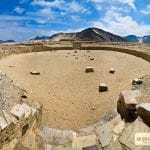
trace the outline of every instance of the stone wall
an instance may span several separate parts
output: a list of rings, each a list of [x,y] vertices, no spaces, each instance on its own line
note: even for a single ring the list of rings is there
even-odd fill
[[[18,86],[4,74],[1,73],[0,76],[0,124],[0,148],[5,149],[13,149],[14,146],[26,136],[27,132],[28,132],[34,128],[38,128],[41,124],[41,120],[42,108],[40,105],[36,104],[27,104],[23,98],[27,98],[25,95],[26,91]]]

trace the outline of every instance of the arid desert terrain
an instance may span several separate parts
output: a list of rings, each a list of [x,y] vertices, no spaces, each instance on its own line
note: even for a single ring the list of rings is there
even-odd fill
[[[61,129],[79,129],[91,125],[97,121],[102,115],[116,107],[116,103],[118,99],[118,94],[123,90],[131,89],[131,85],[132,81],[135,77],[140,77],[150,72],[150,64],[144,60],[140,58],[130,55],[122,53],[109,51],[97,50],[92,50],[88,52],[87,50],[77,50],[77,53],[74,53],[74,50],[59,50],[57,51],[52,51],[21,54],[9,56],[0,60],[0,69],[8,75],[14,82],[18,83],[29,91],[28,96],[31,101],[39,101],[43,106],[43,124],[48,125],[49,127]],[[100,93],[98,90],[99,83],[105,82],[108,86],[108,92],[104,92]],[[85,73],[85,68],[89,66],[94,67],[94,72],[90,73]],[[31,75],[29,71],[35,70],[40,72],[40,75]],[[110,74],[108,70],[113,67],[115,70],[115,74]],[[90,60],[90,58],[94,58],[94,60]]]

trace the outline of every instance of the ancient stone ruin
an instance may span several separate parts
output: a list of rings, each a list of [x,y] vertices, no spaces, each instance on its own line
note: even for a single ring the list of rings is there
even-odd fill
[[[37,104],[25,103],[22,99],[22,95],[27,92],[26,91],[13,83],[13,81],[9,79],[6,75],[1,73],[0,76],[0,107],[0,148],[7,149],[13,149],[19,141],[21,142],[25,137],[27,132],[29,132],[33,130],[38,127],[41,123],[41,106],[36,103]]]
[[[143,103],[139,103],[139,99],[145,99],[150,100],[150,75],[145,76],[141,79],[134,79],[131,89],[135,90],[129,90],[121,91],[117,101],[115,109],[107,113],[94,124],[78,130],[77,131],[71,130],[60,130],[51,128],[43,125],[41,121],[42,119],[42,107],[40,104],[31,102],[28,98],[26,90],[17,85],[4,74],[0,72],[0,148],[6,150],[8,149],[21,150],[25,149],[28,150],[32,149],[35,150],[77,150],[136,150],[149,149],[149,147],[144,145],[135,145],[135,133],[140,132],[150,132],[150,103],[147,102]],[[108,90],[108,86],[102,82],[99,86],[99,92]],[[94,67],[87,67],[84,72],[94,72]]]

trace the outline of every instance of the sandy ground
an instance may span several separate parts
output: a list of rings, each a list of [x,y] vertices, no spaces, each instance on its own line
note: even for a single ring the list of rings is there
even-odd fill
[[[142,59],[129,55],[121,53],[116,52],[98,51],[93,51],[89,52],[85,51],[80,51],[74,56],[74,51],[71,51],[70,50],[70,54],[67,54],[69,51],[59,51],[55,52],[46,52],[23,54],[11,56],[0,60],[0,69],[8,75],[12,79],[16,82],[22,84],[26,89],[30,89],[32,92],[29,93],[29,98],[33,101],[38,101],[43,104],[43,123],[51,127],[63,129],[78,129],[94,123],[106,112],[116,107],[116,102],[118,98],[118,95],[121,90],[126,90],[131,88],[131,83],[132,79],[136,77],[141,76],[150,72],[150,64]],[[98,86],[101,81],[107,84],[109,88],[109,92],[99,93]],[[96,69],[94,73],[85,73],[85,67],[92,66]],[[41,72],[41,75],[37,76],[30,75],[30,70],[37,70]],[[115,74],[109,74],[109,68],[113,67],[117,70]],[[90,57],[88,56],[94,57],[94,61],[90,61]],[[9,65],[13,65],[16,67],[9,67]],[[78,55],[78,59],[74,58]],[[95,110],[92,109],[93,106]]]

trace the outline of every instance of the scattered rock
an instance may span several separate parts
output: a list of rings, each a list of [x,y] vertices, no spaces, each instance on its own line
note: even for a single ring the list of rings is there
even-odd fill
[[[133,78],[132,85],[141,84],[143,83],[143,80],[140,78],[135,78],[134,80]]]
[[[109,71],[109,73],[114,74],[115,73],[115,69],[114,68],[110,68]]]
[[[150,126],[150,103],[141,103],[143,104],[139,104],[137,107],[137,112],[138,116],[140,116],[144,122]]]
[[[92,67],[86,67],[85,71],[86,73],[93,72],[94,72],[94,68]]]
[[[15,67],[15,65],[9,65],[9,67]]]
[[[31,71],[30,74],[35,75],[40,75],[40,72],[38,71]]]
[[[76,49],[74,52],[75,53],[77,53]]]
[[[122,91],[120,94],[119,99],[117,103],[117,110],[119,114],[120,114],[122,119],[123,119],[124,117],[125,121],[130,122],[134,121],[137,117],[136,110],[136,105],[138,104],[137,100],[137,96],[138,98],[141,94],[142,93],[138,90],[131,90],[127,91]]]
[[[93,110],[95,110],[95,107],[90,108]]]
[[[90,58],[91,61],[95,60],[93,59],[95,58]]]
[[[22,98],[26,99],[27,97],[28,96],[24,94],[20,96],[22,97],[20,98]]]
[[[108,86],[104,83],[100,83],[99,86],[99,92],[103,92],[108,91]]]
[[[75,59],[78,59],[78,57],[75,57]]]

